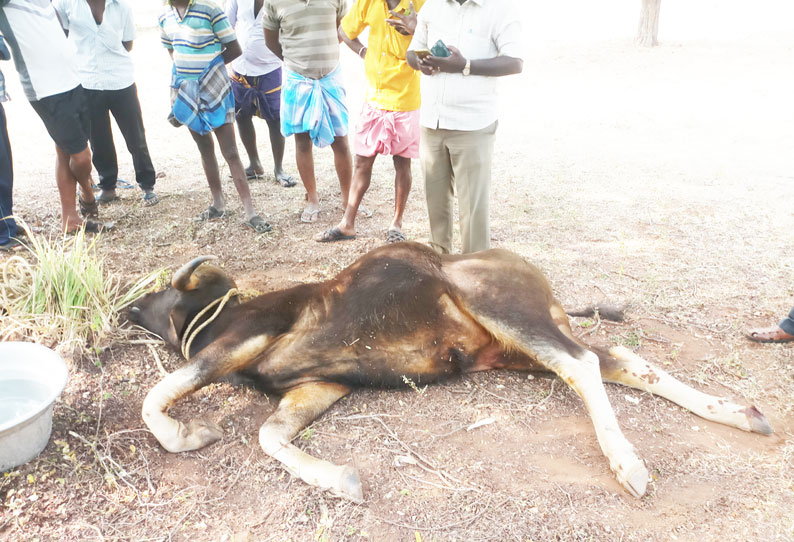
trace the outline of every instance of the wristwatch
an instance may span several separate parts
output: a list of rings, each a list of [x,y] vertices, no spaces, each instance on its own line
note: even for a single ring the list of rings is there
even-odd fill
[[[462,71],[462,75],[466,76],[470,75],[471,62],[468,58],[464,67]]]

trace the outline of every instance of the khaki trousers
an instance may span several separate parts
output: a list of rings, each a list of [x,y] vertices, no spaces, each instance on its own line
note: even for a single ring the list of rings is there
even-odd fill
[[[498,121],[487,127],[474,131],[458,131],[422,127],[421,138],[421,163],[424,177],[431,236],[430,245],[439,253],[450,253],[452,248],[453,216],[453,199],[456,191],[458,196],[462,250],[463,254],[488,249],[490,245],[489,209],[493,145]]]

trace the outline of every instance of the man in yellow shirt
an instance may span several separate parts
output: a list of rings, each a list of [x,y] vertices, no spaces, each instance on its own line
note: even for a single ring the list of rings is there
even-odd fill
[[[339,224],[317,235],[314,239],[319,242],[330,242],[356,238],[355,221],[361,201],[370,184],[373,165],[377,154],[392,155],[395,168],[395,207],[394,216],[385,236],[388,242],[406,241],[406,237],[402,231],[403,216],[412,181],[411,172],[411,158],[419,158],[419,109],[420,103],[419,74],[406,63],[406,55],[416,23],[416,11],[421,8],[425,0],[356,0],[339,26],[339,38],[364,60],[368,85],[366,98],[356,130],[354,145],[355,161],[353,177],[347,206],[343,217]],[[357,38],[368,26],[369,34],[366,47]]]

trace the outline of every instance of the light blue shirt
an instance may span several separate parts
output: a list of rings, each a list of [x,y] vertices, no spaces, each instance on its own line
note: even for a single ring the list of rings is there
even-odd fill
[[[77,67],[82,86],[87,89],[98,90],[119,90],[130,87],[134,82],[134,71],[132,58],[121,42],[132,42],[136,36],[132,12],[126,0],[107,0],[101,25],[96,23],[88,3],[84,0],[54,0],[53,4],[60,18],[62,26],[69,34],[69,40],[73,42],[77,51]]]

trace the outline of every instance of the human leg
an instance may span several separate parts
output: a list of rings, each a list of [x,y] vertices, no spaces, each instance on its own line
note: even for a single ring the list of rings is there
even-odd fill
[[[279,118],[273,119],[266,119],[269,133],[271,149],[274,162],[274,175],[278,183],[284,187],[293,187],[296,183],[293,178],[284,171],[283,166],[283,160],[285,148],[285,138],[281,132]]]
[[[132,158],[138,185],[145,194],[154,191],[156,173],[151,159],[146,140],[141,108],[137,92],[137,87],[134,83],[128,88],[116,91],[110,91],[110,109],[125,140],[126,146]]]
[[[401,231],[403,223],[403,216],[412,184],[411,159],[400,156],[394,156],[393,161],[395,169],[395,206],[393,219],[389,229]]]
[[[484,129],[470,132],[458,131],[449,141],[450,155],[456,186],[458,191],[462,253],[476,252],[490,248],[490,231],[489,214],[492,153],[496,128],[496,123]]]
[[[218,141],[221,152],[229,166],[235,186],[243,204],[245,216],[245,224],[259,233],[270,231],[270,225],[261,218],[254,210],[249,187],[244,169],[237,150],[233,126],[230,122],[215,129],[214,132]]]
[[[453,191],[454,180],[449,151],[445,142],[445,130],[437,130],[423,127],[421,138],[421,162],[425,184],[426,197],[430,227],[430,246],[439,253],[449,253],[452,247]]]
[[[99,177],[98,182],[100,189],[99,199],[103,202],[108,202],[117,198],[115,193],[118,171],[117,156],[114,143],[110,120],[109,91],[85,90],[86,101],[90,125],[89,132],[89,139],[92,155],[92,161]]]
[[[313,155],[313,144],[308,132],[304,132],[295,134],[296,163],[300,177],[306,191],[306,205],[301,217],[301,222],[316,222],[319,211],[319,200],[317,192]]]
[[[59,193],[61,205],[62,227],[65,232],[71,232],[81,227],[83,222],[76,209],[76,191],[79,190],[81,200],[89,205],[95,200],[90,180],[91,162],[91,154],[88,147],[76,154],[70,154],[56,145],[56,182]]]
[[[0,246],[8,245],[17,234],[17,226],[13,216],[13,170],[11,149],[7,130],[5,113],[2,104],[0,104]]]
[[[253,121],[252,116],[248,115],[237,115],[236,122],[241,141],[247,153],[249,161],[249,165],[245,170],[247,177],[251,177],[264,174],[264,169],[259,159],[256,141],[256,133]]]
[[[347,207],[352,176],[353,164],[347,136],[336,136],[331,146],[334,157],[334,162],[337,175],[339,181],[342,198],[342,204],[343,208]]]
[[[189,129],[191,135],[196,143],[201,156],[202,165],[210,190],[213,201],[212,207],[222,215],[225,211],[225,199],[223,193],[218,166],[215,154],[214,142],[211,133],[201,135]]]
[[[373,164],[377,155],[369,156],[364,156],[356,155],[355,160],[355,165],[349,199],[343,217],[335,228],[347,238],[356,234],[355,225],[355,221],[359,207],[364,196],[370,185]],[[315,237],[315,240],[321,241],[328,236],[324,232]]]

